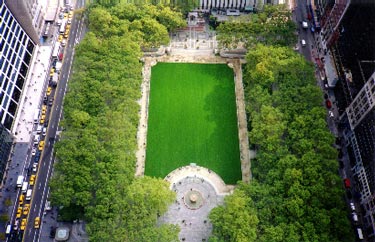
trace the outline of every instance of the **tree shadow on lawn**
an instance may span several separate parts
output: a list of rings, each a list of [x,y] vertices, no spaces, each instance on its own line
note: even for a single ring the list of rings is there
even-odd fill
[[[210,137],[207,137],[206,142],[202,145],[201,149],[206,149],[205,152],[212,152],[211,157],[215,157],[215,161],[207,161],[206,166],[220,175],[226,184],[236,184],[238,180],[241,180],[241,169],[238,132],[237,119],[237,113],[236,109],[234,84],[222,77],[217,77],[222,80],[219,84],[215,86],[210,94],[206,96],[204,109],[208,114],[205,118],[210,122],[215,122],[215,127]]]

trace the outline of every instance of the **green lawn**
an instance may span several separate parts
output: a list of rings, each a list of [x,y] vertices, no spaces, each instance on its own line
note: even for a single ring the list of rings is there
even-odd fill
[[[149,109],[147,145],[145,174],[151,176],[164,177],[173,170],[179,167],[195,163],[200,166],[206,167],[218,173],[227,184],[235,184],[241,177],[239,147],[233,71],[224,64],[196,64],[174,63],[158,63],[152,70]]]

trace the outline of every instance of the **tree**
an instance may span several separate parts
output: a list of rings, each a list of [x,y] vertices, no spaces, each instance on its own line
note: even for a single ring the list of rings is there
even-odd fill
[[[224,205],[213,208],[209,216],[210,219],[213,225],[213,237],[218,239],[220,241],[256,241],[257,236],[256,231],[256,227],[259,222],[254,207],[252,200],[246,196],[244,192],[240,190],[235,190],[235,192],[230,196],[225,197],[224,201]]]

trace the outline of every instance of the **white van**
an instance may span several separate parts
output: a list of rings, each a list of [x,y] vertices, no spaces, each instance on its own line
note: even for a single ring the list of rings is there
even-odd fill
[[[26,193],[28,186],[28,182],[23,182],[22,189],[22,193]]]
[[[39,143],[40,139],[40,135],[35,135],[34,138],[34,145],[37,145]]]
[[[32,189],[28,189],[26,195],[26,199],[27,201],[31,200],[32,193]]]
[[[17,187],[20,187],[18,188],[22,187],[23,182],[24,180],[24,176],[20,175],[19,177],[18,175],[17,182]]]
[[[11,225],[9,225],[11,224],[7,225],[6,230],[6,232],[5,232],[7,236],[10,235],[11,229]]]
[[[352,214],[353,220],[354,222],[358,222],[358,216],[354,211]]]
[[[34,114],[34,122],[36,125],[39,121],[40,111],[40,109],[36,109],[35,113]]]
[[[361,241],[362,240],[364,239],[363,235],[362,230],[361,228],[357,228],[358,237]]]

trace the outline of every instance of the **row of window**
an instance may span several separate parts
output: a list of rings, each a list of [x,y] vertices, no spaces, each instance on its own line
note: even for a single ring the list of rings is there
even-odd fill
[[[202,9],[221,8],[243,8],[248,5],[250,5],[250,2],[252,1],[246,0],[204,0],[200,0],[200,5]]]
[[[9,130],[11,130],[18,107],[18,105],[24,85],[35,46],[31,39],[27,35],[8,9],[2,1],[0,8],[0,122]]]

